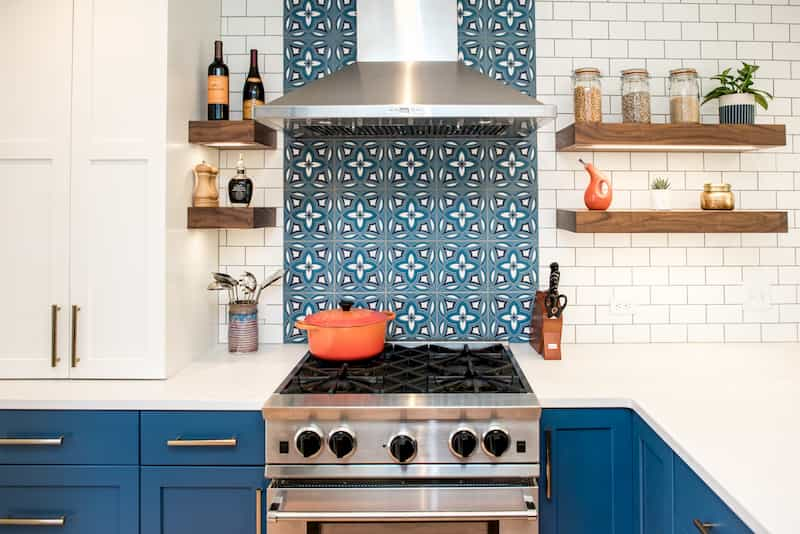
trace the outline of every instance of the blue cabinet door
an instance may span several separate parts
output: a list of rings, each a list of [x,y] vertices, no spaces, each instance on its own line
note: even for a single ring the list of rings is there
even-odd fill
[[[674,491],[673,462],[674,452],[639,416],[633,414],[634,490],[634,530],[639,534],[673,534],[673,501]]]
[[[749,534],[753,532],[735,514],[694,472],[688,465],[675,455],[674,463],[675,499],[674,506],[675,534],[697,534],[701,531],[694,525],[695,521],[714,525],[708,530],[714,534]]]
[[[142,533],[153,534],[252,534],[257,532],[257,525],[261,525],[261,532],[266,532],[264,503],[266,483],[263,467],[141,467],[141,517]]]
[[[31,534],[45,532],[57,532],[61,534],[139,534],[139,468],[134,466],[115,467],[107,466],[0,466],[0,533],[5,534]],[[49,526],[34,526],[36,522],[49,522]],[[33,521],[34,525],[24,524]]]
[[[543,472],[540,481],[540,526],[542,534],[632,534],[633,513],[632,476],[632,413],[623,409],[549,409],[543,411],[541,423],[542,437],[541,459]]]

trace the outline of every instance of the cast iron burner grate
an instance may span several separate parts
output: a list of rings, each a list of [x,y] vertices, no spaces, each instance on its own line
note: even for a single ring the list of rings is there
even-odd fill
[[[522,376],[510,351],[505,345],[499,344],[477,347],[464,346],[457,348],[433,345],[406,346],[388,343],[381,354],[368,360],[343,363],[320,360],[308,353],[278,391],[287,394],[352,394],[356,393],[377,394],[406,393],[529,393],[530,388]]]

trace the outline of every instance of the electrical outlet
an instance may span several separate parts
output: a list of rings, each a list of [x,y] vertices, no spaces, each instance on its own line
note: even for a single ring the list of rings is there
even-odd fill
[[[613,316],[626,316],[635,314],[635,308],[633,303],[626,299],[613,295],[611,299],[609,314]]]

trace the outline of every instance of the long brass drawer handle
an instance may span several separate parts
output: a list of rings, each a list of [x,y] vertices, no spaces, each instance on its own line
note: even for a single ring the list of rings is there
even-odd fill
[[[58,355],[58,315],[61,309],[61,307],[55,304],[51,306],[51,367],[56,368],[61,358]]]
[[[702,522],[698,519],[694,519],[693,524],[698,530],[700,534],[710,534],[712,529],[717,525],[713,523]]]
[[[74,369],[80,361],[77,350],[78,320],[78,312],[82,309],[78,306],[73,304],[72,308],[71,343],[71,365]]]
[[[552,498],[552,432],[548,429],[545,433],[545,484],[546,482],[545,491],[545,497],[549,502]]]
[[[59,446],[63,445],[64,437],[60,436],[56,438],[0,438],[0,446]]]
[[[258,488],[256,491],[256,534],[262,534],[262,493],[263,495],[262,489]]]
[[[167,446],[172,447],[235,447],[239,444],[237,438],[229,438],[225,439],[204,439],[192,440],[176,439],[167,441]]]
[[[48,526],[63,527],[65,524],[65,517],[62,516],[57,518],[42,519],[38,518],[0,518],[0,526]]]

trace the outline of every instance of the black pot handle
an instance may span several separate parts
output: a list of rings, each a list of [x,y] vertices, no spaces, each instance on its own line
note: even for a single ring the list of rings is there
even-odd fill
[[[344,299],[340,300],[339,305],[343,311],[348,312],[352,307],[354,303],[354,302],[350,300],[349,300]]]

